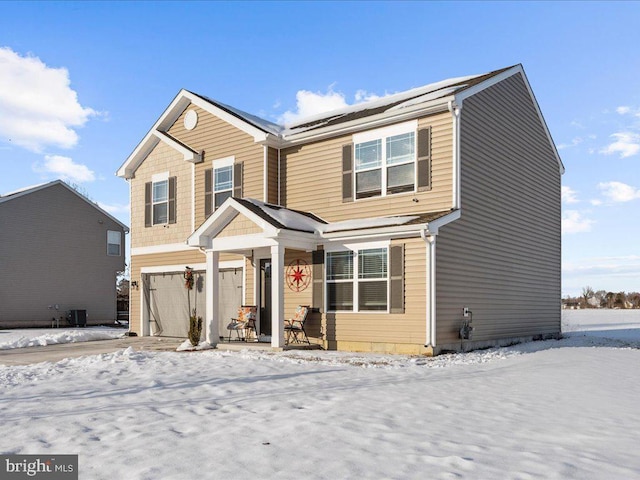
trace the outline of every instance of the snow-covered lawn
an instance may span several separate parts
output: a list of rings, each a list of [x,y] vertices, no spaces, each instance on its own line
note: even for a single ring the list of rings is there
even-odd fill
[[[8,349],[50,345],[55,344],[92,341],[97,340],[104,340],[122,337],[126,330],[121,328],[99,327],[88,327],[86,328],[66,328],[54,329],[50,328],[24,329],[0,330],[0,350]]]
[[[47,454],[78,453],[81,479],[343,479],[458,479],[623,479],[640,478],[640,381],[640,312],[603,313],[563,312],[563,329],[570,332],[564,340],[539,342],[466,354],[440,356],[433,359],[311,351],[267,352],[136,352],[132,350],[28,366],[0,367],[0,453]]]

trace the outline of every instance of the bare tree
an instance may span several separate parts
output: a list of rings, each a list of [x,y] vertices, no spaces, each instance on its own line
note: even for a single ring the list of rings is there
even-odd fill
[[[588,299],[594,296],[594,291],[591,286],[587,286],[582,288],[582,297],[584,301],[584,307],[586,308],[589,306],[588,301]]]

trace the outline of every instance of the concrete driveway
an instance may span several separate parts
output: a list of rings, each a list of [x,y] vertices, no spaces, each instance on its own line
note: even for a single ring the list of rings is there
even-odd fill
[[[114,352],[131,346],[136,350],[174,351],[185,339],[158,337],[125,337],[115,339],[59,344],[22,348],[0,350],[0,365],[25,365],[43,362],[55,362],[66,358]]]

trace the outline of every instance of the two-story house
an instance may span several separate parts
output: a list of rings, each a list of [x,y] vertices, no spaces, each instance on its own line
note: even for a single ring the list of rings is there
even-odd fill
[[[129,228],[60,179],[0,195],[0,328],[68,326],[69,322],[78,325],[113,324],[117,318],[116,285],[117,276],[125,270],[125,236]],[[70,312],[75,312],[73,318],[66,319]]]
[[[189,301],[205,319],[207,340],[216,343],[239,304],[258,305],[258,333],[270,335],[272,347],[284,346],[284,322],[299,304],[314,307],[308,331],[312,341],[330,349],[432,354],[557,336],[560,331],[560,178],[564,169],[521,64],[489,73],[446,80],[318,116],[284,127],[182,89],[116,174],[130,181],[132,264],[131,328],[140,335],[187,335],[187,295],[182,276],[186,265],[196,270],[196,286]]]

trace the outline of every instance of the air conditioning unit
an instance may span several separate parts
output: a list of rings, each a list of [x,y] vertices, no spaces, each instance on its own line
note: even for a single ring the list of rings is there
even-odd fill
[[[70,324],[70,325],[78,327],[86,327],[86,319],[87,317],[86,310],[70,310],[67,318]]]

